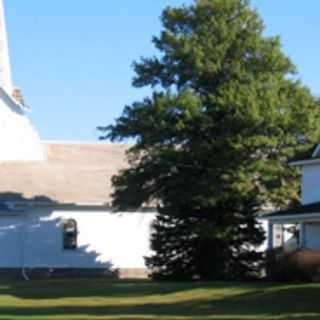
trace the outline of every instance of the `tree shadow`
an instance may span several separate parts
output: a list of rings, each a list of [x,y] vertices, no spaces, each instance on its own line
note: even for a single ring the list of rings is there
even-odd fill
[[[79,320],[81,315],[92,316],[101,316],[131,319],[147,318],[154,319],[162,317],[168,319],[175,317],[197,319],[246,319],[246,318],[291,320],[304,319],[320,319],[320,307],[317,300],[320,295],[320,285],[291,285],[224,283],[159,283],[144,281],[98,281],[81,280],[74,283],[63,281],[54,282],[48,281],[45,286],[43,281],[20,284],[9,284],[1,288],[0,293],[20,298],[29,299],[67,297],[86,297],[78,306],[65,305],[60,307],[21,307],[17,308],[0,306],[0,314],[45,316],[56,315],[77,316]],[[208,290],[213,289],[201,298],[197,294],[198,290]],[[97,299],[101,302],[97,305],[90,305],[90,301]]]
[[[195,319],[207,319],[211,318],[238,319],[248,317],[273,318],[289,320],[294,319],[320,319],[320,308],[318,304],[320,285],[288,285],[257,283],[203,283],[199,282],[189,283],[160,283],[148,281],[116,281],[96,279],[71,281],[65,280],[43,280],[27,282],[4,281],[0,282],[0,294],[22,299],[49,300],[65,298],[85,298],[86,301],[93,301],[97,298],[107,299],[100,305],[87,306],[85,302],[79,306],[66,305],[49,307],[45,306],[30,307],[22,306],[13,307],[4,305],[0,306],[0,314],[11,318],[15,316],[46,316],[55,315],[84,316],[116,316],[117,318],[136,319],[143,316],[151,318],[164,317],[177,317]],[[28,261],[40,267],[45,267],[54,263],[49,254],[55,250],[60,254],[61,268],[72,268],[83,264],[97,269],[112,268],[110,261],[100,260],[99,253],[84,245],[79,247],[76,254],[69,252],[64,252],[62,247],[61,218],[51,218],[51,212],[43,210],[42,214],[32,214],[28,221],[28,237],[34,241],[41,241],[45,250],[40,249],[25,257],[25,265],[28,266]],[[42,204],[44,209],[58,204],[54,201],[42,196],[31,199],[26,199],[20,194],[6,193],[0,195],[0,211],[9,213],[7,223],[5,216],[1,216],[0,226],[0,243],[3,247],[0,251],[0,266],[2,258],[6,258],[11,254],[17,254],[9,245],[1,240],[7,239],[8,233],[15,237],[20,235],[21,227],[20,214],[25,214],[19,204],[25,204],[37,202]],[[213,290],[202,298],[192,293],[198,290]],[[19,205],[14,209],[10,205],[13,201]],[[57,244],[56,237],[57,233],[61,242]],[[17,220],[13,224],[14,215],[17,215]],[[112,300],[114,298],[119,299],[120,303]],[[219,294],[215,294],[215,289]],[[180,298],[176,299],[178,294]]]
[[[171,294],[180,293],[187,291],[204,287],[206,285],[199,283],[161,283],[148,280],[125,280],[101,279],[98,278],[94,279],[78,279],[75,281],[61,279],[57,280],[40,280],[28,282],[22,282],[2,281],[0,285],[0,295],[8,295],[25,299],[39,299],[74,298],[88,297],[111,298],[119,298],[123,299],[130,298],[152,296],[163,296]]]
[[[90,247],[90,243],[81,243],[73,250],[64,246],[64,226],[66,221],[63,216],[57,217],[53,215],[59,203],[45,196],[38,196],[31,198],[25,198],[22,194],[10,192],[0,193],[0,271],[3,276],[12,269],[20,269],[24,268],[26,272],[36,276],[50,277],[56,275],[65,273],[68,278],[73,274],[67,271],[74,270],[74,276],[80,276],[89,274],[88,270],[96,270],[96,275],[100,275],[117,276],[111,261],[107,260],[98,252]],[[66,206],[73,206],[73,204],[69,204]],[[35,208],[32,206],[36,204]]]
[[[135,302],[119,303],[119,306],[108,302],[104,305],[92,306],[87,305],[75,306],[47,307],[21,307],[17,308],[9,307],[0,307],[0,314],[15,316],[67,316],[78,316],[77,320],[82,316],[102,316],[109,317],[113,316],[117,319],[138,319],[143,317],[145,319],[155,319],[164,317],[165,319],[176,318],[187,319],[185,318],[196,319],[255,319],[277,319],[281,320],[300,319],[319,319],[320,315],[320,307],[317,306],[317,300],[313,299],[307,303],[307,299],[303,299],[303,304],[297,294],[305,293],[305,289],[299,288],[295,290],[287,289],[276,290],[271,294],[263,294],[259,291],[218,300],[214,302],[210,301],[190,298],[186,301],[180,302],[148,303],[144,303],[142,299],[140,303]],[[293,297],[301,301],[295,303],[291,300],[286,302],[282,299]],[[318,296],[320,291],[317,288],[312,294]],[[278,309],[277,305],[284,304]],[[262,299],[266,299],[266,302],[262,303]]]

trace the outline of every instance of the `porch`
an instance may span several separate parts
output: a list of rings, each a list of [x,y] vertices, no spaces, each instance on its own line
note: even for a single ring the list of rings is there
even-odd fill
[[[268,250],[271,250],[281,248],[285,251],[292,251],[301,248],[317,251],[320,251],[320,205],[319,208],[319,212],[307,213],[309,212],[293,214],[293,209],[291,210],[279,212],[267,215],[263,218],[268,221],[268,230],[267,234],[268,244]],[[309,206],[301,206],[300,208]]]
[[[267,241],[268,241],[267,250],[267,273],[268,277],[274,280],[288,281],[292,280],[315,281],[320,281],[320,203],[312,203],[314,204],[303,205],[284,211],[280,211],[266,215],[263,219],[267,220],[268,224]]]

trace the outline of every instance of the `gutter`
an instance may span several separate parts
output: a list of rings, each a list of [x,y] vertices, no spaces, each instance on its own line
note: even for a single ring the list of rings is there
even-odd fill
[[[295,221],[297,220],[302,221],[320,221],[320,212],[318,213],[304,214],[300,214],[290,215],[290,214],[282,216],[271,216],[259,217],[258,221],[259,220],[261,220],[266,221],[264,220],[271,221],[288,221],[286,220]]]
[[[298,166],[311,165],[315,165],[320,164],[320,159],[311,159],[307,160],[303,160],[295,161],[289,163],[290,166]]]

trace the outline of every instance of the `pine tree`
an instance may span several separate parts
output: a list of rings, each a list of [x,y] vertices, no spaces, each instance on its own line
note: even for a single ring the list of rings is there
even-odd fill
[[[168,278],[239,279],[258,275],[263,256],[255,251],[264,239],[263,231],[255,218],[263,206],[271,204],[280,207],[297,200],[299,196],[297,171],[287,165],[288,159],[310,147],[319,137],[319,105],[308,89],[297,80],[296,68],[282,51],[279,38],[263,36],[264,26],[256,11],[252,10],[247,0],[198,0],[191,5],[174,8],[169,6],[162,14],[163,29],[161,35],[152,39],[160,55],[144,59],[134,64],[136,75],[132,84],[137,87],[150,86],[153,91],[151,96],[125,107],[122,115],[114,125],[104,128],[106,138],[117,140],[135,139],[136,143],[128,153],[130,167],[114,178],[113,206],[119,210],[138,208],[144,204],[156,204],[160,213],[155,223],[152,244],[155,255],[147,259],[148,265],[157,271],[156,276]]]

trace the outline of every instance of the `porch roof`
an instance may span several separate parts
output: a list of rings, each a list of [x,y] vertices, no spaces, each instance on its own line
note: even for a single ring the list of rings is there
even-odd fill
[[[310,148],[303,152],[297,155],[291,159],[290,158],[290,163],[294,162],[310,160],[311,159],[319,159],[320,157],[320,153],[318,152],[316,152],[319,145],[320,144],[314,144],[314,145],[310,147]]]
[[[320,202],[317,202],[309,204],[301,205],[287,209],[288,210],[282,210],[267,214],[262,216],[261,218],[265,220],[300,220],[298,221],[305,220],[320,220]]]

